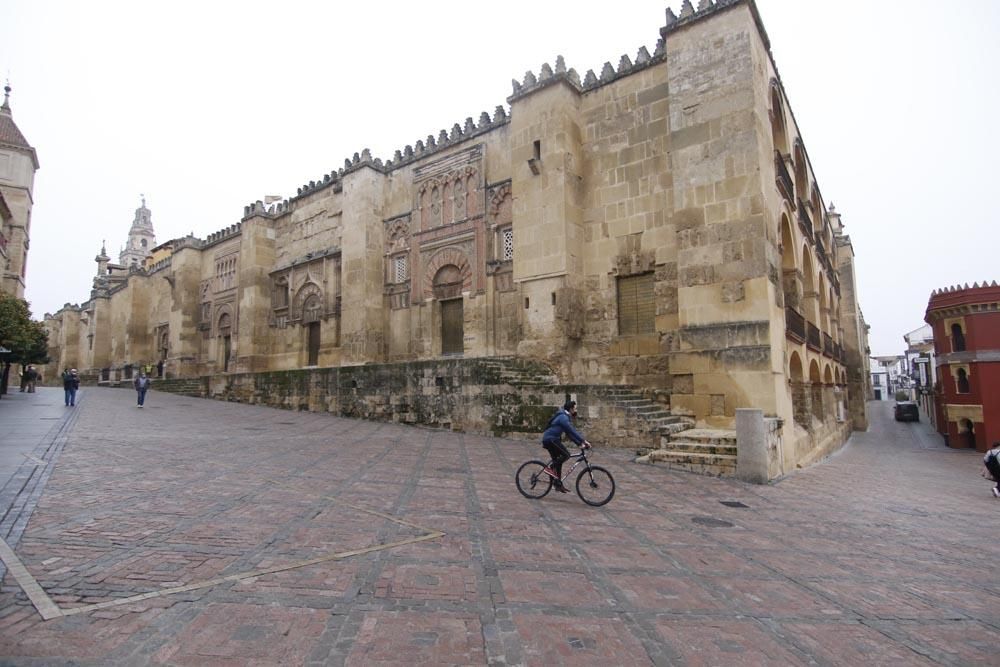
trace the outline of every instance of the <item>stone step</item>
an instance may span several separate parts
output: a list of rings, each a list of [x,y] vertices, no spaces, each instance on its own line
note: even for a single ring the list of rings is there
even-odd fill
[[[705,444],[718,444],[736,446],[736,433],[734,430],[720,429],[699,429],[694,428],[683,431],[683,435],[677,438],[686,442],[691,442]]]
[[[635,462],[648,464],[675,470],[680,470],[697,474],[721,477],[731,477],[735,475],[736,465],[736,458],[719,455],[688,455],[672,454],[659,450],[654,450],[647,455],[637,458]]]
[[[737,453],[737,449],[735,445],[721,444],[705,444],[700,442],[688,441],[680,440],[671,440],[667,448],[660,451],[668,451],[672,453],[685,454],[722,455],[735,457]]]

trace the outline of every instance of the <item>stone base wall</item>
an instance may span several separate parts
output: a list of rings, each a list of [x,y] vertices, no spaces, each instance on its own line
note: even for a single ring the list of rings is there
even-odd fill
[[[657,447],[660,439],[659,426],[629,411],[619,402],[629,387],[601,385],[567,385],[544,381],[548,369],[522,362],[510,362],[517,371],[489,359],[459,359],[209,376],[194,379],[157,381],[153,387],[158,390],[287,409],[330,413],[344,417],[411,424],[464,432],[522,439],[538,439],[556,408],[570,396],[579,402],[578,428],[594,444],[625,448]]]

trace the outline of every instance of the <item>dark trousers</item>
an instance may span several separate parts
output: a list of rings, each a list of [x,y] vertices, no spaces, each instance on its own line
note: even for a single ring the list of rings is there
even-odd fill
[[[65,396],[65,402],[66,406],[74,406],[75,404],[76,388],[64,388]]]
[[[983,463],[996,481],[996,488],[1000,489],[1000,462],[996,457],[992,457]]]
[[[137,398],[139,407],[140,405],[141,407],[144,403],[145,396],[148,388],[141,388],[137,390],[138,397]]]
[[[561,441],[544,441],[543,446],[550,454],[553,460],[553,467],[558,476],[562,478],[562,463],[570,457],[569,451]]]

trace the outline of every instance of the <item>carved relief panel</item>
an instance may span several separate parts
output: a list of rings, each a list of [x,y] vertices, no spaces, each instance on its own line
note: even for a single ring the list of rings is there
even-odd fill
[[[388,298],[391,309],[409,308],[411,253],[410,215],[406,214],[386,221],[385,244],[385,293]]]
[[[340,315],[341,283],[341,258],[339,252],[318,257],[309,256],[271,273],[271,326],[284,329],[290,324],[304,325]]]
[[[429,230],[440,226],[464,221],[482,214],[483,188],[483,152],[485,147],[481,144],[420,166],[414,170],[414,214],[419,223],[419,230]]]
[[[513,274],[514,239],[512,207],[513,201],[510,180],[490,187],[487,191],[487,216],[488,240],[486,268],[487,275],[494,275],[494,287],[496,291],[510,291],[514,289]]]

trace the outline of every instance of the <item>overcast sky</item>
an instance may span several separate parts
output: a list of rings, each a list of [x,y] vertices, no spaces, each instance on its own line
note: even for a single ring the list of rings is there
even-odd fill
[[[398,149],[507,102],[512,80],[562,55],[581,75],[646,46],[652,53],[668,4],[679,14],[681,0],[631,0],[600,5],[575,1],[437,2],[188,2],[3,0],[0,4],[0,73],[11,80],[13,118],[39,155],[26,293],[35,317],[87,300],[102,239],[115,262],[143,193],[160,243],[191,232],[200,238],[239,221],[245,204],[268,195],[294,196],[297,187],[344,165],[344,159],[365,148],[386,161]],[[835,203],[855,249],[861,305],[870,327],[874,355],[902,353],[904,333],[921,326],[930,291],[953,284],[996,279],[1000,233],[992,202],[999,154],[997,66],[1000,62],[1000,3],[991,0],[880,2],[873,0],[757,0],[777,64],[826,203]]]

